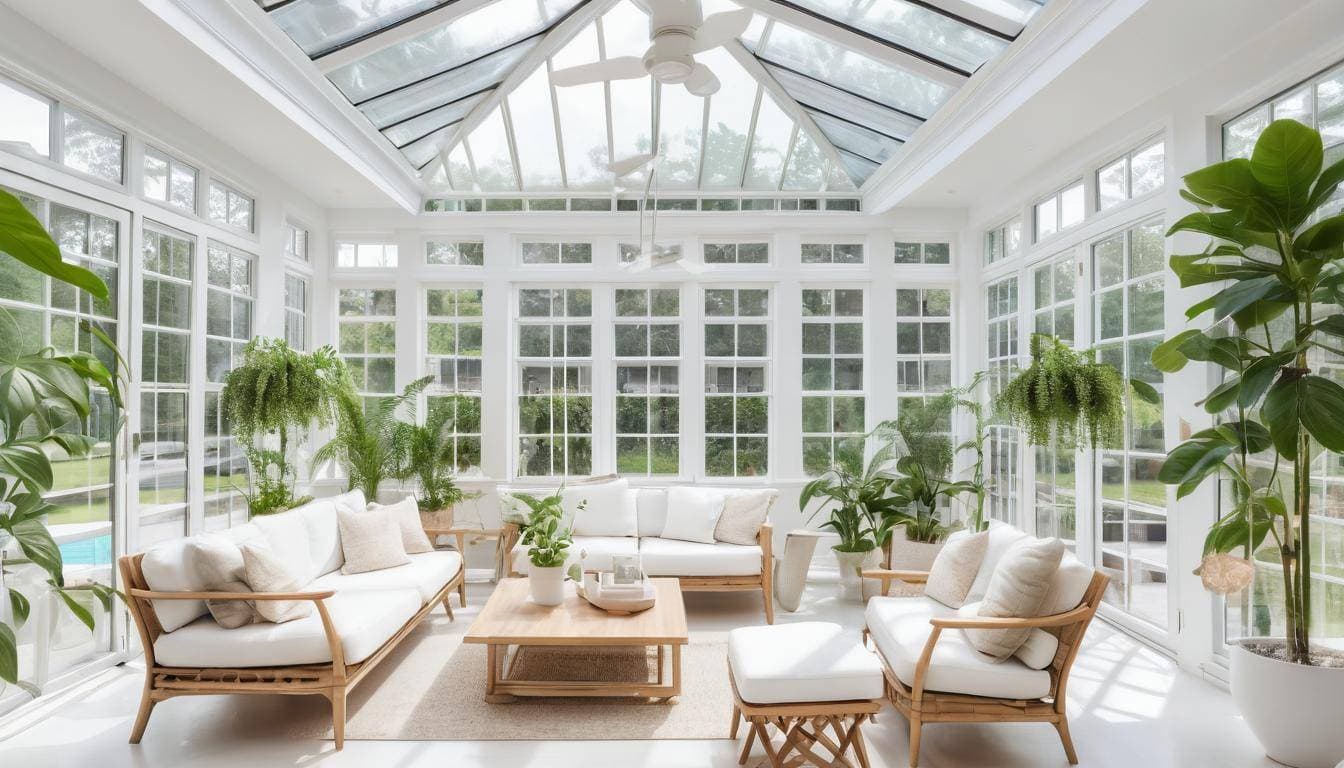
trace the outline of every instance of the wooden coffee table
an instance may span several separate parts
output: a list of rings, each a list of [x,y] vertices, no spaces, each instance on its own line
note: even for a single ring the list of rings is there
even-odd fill
[[[566,582],[566,599],[560,606],[546,607],[531,602],[526,578],[502,578],[464,637],[464,642],[487,645],[488,661],[486,700],[494,704],[510,701],[514,696],[543,697],[622,697],[663,698],[681,695],[681,647],[689,643],[685,611],[677,578],[651,578],[658,596],[654,607],[636,614],[612,614],[593,606],[577,595],[573,582]],[[655,680],[624,682],[583,681],[519,680],[507,674],[519,652],[526,647],[624,646],[657,648],[657,671]],[[665,659],[667,648],[671,648],[669,665]]]

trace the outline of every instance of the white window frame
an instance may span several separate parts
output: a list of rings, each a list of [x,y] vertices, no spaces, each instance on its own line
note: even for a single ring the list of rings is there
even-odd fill
[[[1086,192],[1086,185],[1083,179],[1076,179],[1058,188],[1052,193],[1039,198],[1032,204],[1031,211],[1033,230],[1033,242],[1039,243],[1081,225],[1087,221],[1090,213]],[[1063,195],[1078,188],[1082,197],[1083,207],[1082,216],[1078,221],[1065,226],[1063,222]],[[1054,228],[1050,233],[1042,234],[1041,229],[1041,205],[1054,201]]]
[[[514,238],[514,257],[513,262],[516,266],[531,269],[579,270],[593,267],[597,262],[597,244],[593,239],[573,236],[556,236],[541,234],[537,235],[519,235]],[[526,261],[525,254],[526,248],[531,245],[552,246],[556,248],[556,262],[541,261],[533,262]],[[588,259],[584,261],[564,261],[565,249],[576,246],[587,247]]]
[[[703,236],[697,241],[699,262],[708,269],[719,270],[747,270],[770,267],[775,264],[775,245],[771,236],[729,236],[719,237]],[[734,246],[734,260],[730,262],[712,262],[705,260],[705,252],[708,247]],[[766,259],[762,262],[740,262],[740,248],[745,245],[764,245],[766,249]]]
[[[1133,149],[1098,167],[1094,172],[1093,176],[1095,191],[1093,205],[1097,212],[1108,212],[1129,201],[1144,198],[1158,193],[1165,188],[1167,176],[1166,169],[1166,145],[1164,136],[1158,136],[1149,139]],[[1146,192],[1136,195],[1134,189],[1133,158],[1158,147],[1161,147],[1163,173],[1161,184]],[[1103,204],[1102,195],[1102,173],[1117,165],[1121,164],[1124,187],[1124,197],[1108,204]]]
[[[712,285],[702,284],[697,290],[702,324],[700,366],[706,371],[710,365],[730,365],[734,372],[734,385],[732,393],[709,392],[710,382],[706,372],[701,397],[701,410],[702,418],[698,431],[700,442],[701,463],[696,472],[702,476],[715,478],[772,477],[780,460],[774,439],[778,405],[775,393],[775,342],[778,335],[775,323],[778,316],[778,285],[757,283],[717,283]],[[709,397],[728,394],[735,399],[743,395],[764,397],[766,404],[766,433],[738,433],[735,423],[732,432],[710,432],[707,427]],[[766,333],[765,357],[733,356],[711,356],[706,349],[705,330],[710,324],[763,325]],[[738,442],[739,437],[763,438],[766,446],[765,471],[757,475],[740,475],[737,470]],[[732,451],[733,475],[710,474],[707,464],[709,453],[706,446],[710,438],[731,438],[734,442]],[[704,311],[707,290],[734,290],[734,315],[710,315]],[[739,365],[750,367],[760,366],[763,370],[764,382],[761,392],[741,393],[736,391],[736,371]],[[766,315],[741,315],[736,309],[739,293],[744,290],[766,290]],[[736,403],[734,403],[734,422],[736,421]]]
[[[487,257],[485,237],[469,237],[446,235],[444,236],[432,236],[424,238],[422,242],[421,255],[424,264],[428,267],[434,269],[448,268],[455,269],[484,269]],[[430,261],[430,249],[436,245],[447,246],[457,257],[457,261],[443,263]],[[481,264],[466,263],[460,260],[460,253],[463,245],[479,246],[481,251]]]
[[[245,193],[235,185],[213,176],[208,180],[207,196],[204,202],[205,218],[215,225],[236,231],[252,234],[256,232],[258,227],[255,196]],[[245,200],[248,208],[248,227],[242,227],[229,221],[235,199]],[[225,194],[225,218],[221,220],[214,217],[210,207],[210,198],[218,188]]]
[[[479,477],[483,472],[486,416],[484,389],[486,337],[485,297],[486,289],[483,283],[425,283],[419,291],[423,313],[424,331],[421,352],[418,356],[421,375],[435,375],[430,364],[441,360],[475,360],[481,365],[481,387],[477,390],[462,390],[459,386],[460,377],[455,366],[453,388],[440,387],[436,381],[427,387],[423,396],[425,406],[421,411],[427,418],[431,400],[438,397],[464,396],[476,398],[481,415],[477,431],[461,431],[455,418],[451,434],[454,443],[454,458],[453,467],[457,466],[459,438],[474,438],[477,445],[478,462],[466,474]],[[455,306],[453,315],[431,315],[429,298],[432,291],[479,291],[482,310],[481,315],[462,315]],[[430,324],[454,325],[454,350],[452,354],[435,353],[430,350]],[[461,326],[475,323],[481,327],[481,355],[475,358],[461,354]]]
[[[396,270],[401,262],[399,244],[393,237],[380,238],[376,237],[339,237],[334,240],[332,251],[332,265],[334,270],[338,272],[360,273],[373,272],[391,272]],[[379,247],[381,254],[379,264],[366,266],[359,263],[361,248]],[[340,264],[341,252],[344,247],[353,247],[354,264]],[[393,263],[386,263],[390,257]]]
[[[687,377],[683,362],[686,354],[686,326],[683,315],[684,293],[694,288],[685,282],[618,284],[610,292],[611,310],[609,314],[612,331],[612,364],[610,368],[614,383],[611,394],[613,413],[611,422],[612,450],[615,471],[624,476],[636,478],[670,478],[683,476],[685,469],[682,435],[685,419],[685,388]],[[646,421],[644,432],[621,432],[620,427],[620,403],[622,398],[637,398],[643,402],[646,420],[651,419],[654,398],[672,398],[677,402],[677,428],[670,432],[653,432]],[[646,354],[623,356],[617,346],[617,326],[645,326],[650,330],[646,337]],[[621,472],[619,464],[621,455],[620,443],[623,438],[645,440],[645,472]],[[677,447],[677,467],[670,473],[652,473],[654,457],[654,440],[671,439]],[[653,326],[674,326],[677,334],[677,355],[653,355],[650,338]],[[621,367],[643,367],[646,371],[646,389],[642,392],[622,393],[619,388]],[[627,290],[644,292],[647,311],[641,315],[619,315],[619,293]],[[677,371],[676,393],[654,392],[651,374],[653,368],[672,368]],[[653,291],[673,291],[676,297],[676,315],[655,315],[652,311]]]
[[[516,283],[511,292],[513,324],[510,348],[514,385],[511,389],[512,399],[509,405],[511,428],[510,456],[511,477],[518,480],[551,480],[592,475],[600,463],[598,448],[599,425],[597,415],[599,400],[595,346],[599,335],[598,309],[604,287],[597,284],[580,285],[562,282]],[[548,368],[553,373],[555,368],[575,367],[579,372],[580,385],[583,379],[582,371],[586,366],[588,373],[588,387],[586,391],[581,389],[571,394],[590,398],[590,423],[588,432],[569,432],[567,412],[557,416],[553,402],[551,409],[551,424],[549,432],[523,432],[522,425],[521,398],[525,396],[570,396],[565,390],[555,388],[553,378],[544,392],[531,393],[524,391],[523,370],[530,365]],[[556,469],[554,443],[557,439],[565,442],[561,472],[548,474],[524,474],[521,459],[521,446],[524,438],[545,438],[552,441],[552,458],[549,468]],[[523,326],[541,326],[566,328],[566,341],[563,355],[523,356],[520,347]],[[524,317],[521,311],[522,290],[562,291],[566,314]],[[568,440],[585,436],[590,440],[590,465],[587,472],[571,472]],[[589,326],[590,352],[589,356],[569,356],[567,333],[568,326]],[[569,291],[589,291],[589,314],[585,316],[569,316],[567,310]]]
[[[141,195],[146,199],[169,208],[192,216],[196,215],[200,205],[201,170],[196,166],[181,160],[171,153],[146,144],[141,163]],[[188,208],[176,204],[172,199],[172,185],[173,171],[177,168],[189,169],[193,177],[192,192],[192,206]],[[166,164],[165,187],[165,198],[152,197],[145,188],[145,165],[151,157]]]
[[[830,366],[831,385],[824,389],[809,389],[800,377],[800,444],[804,476],[816,476],[822,472],[809,472],[807,466],[807,443],[829,440],[827,467],[837,461],[839,444],[847,440],[859,439],[858,454],[861,461],[864,451],[862,437],[868,432],[870,423],[867,397],[870,366],[866,362],[868,343],[869,291],[863,285],[831,284],[807,284],[800,286],[800,320],[802,337],[806,339],[808,326],[828,326],[829,351],[825,353],[808,353],[804,344],[799,346],[805,375],[807,360],[825,360]],[[863,410],[863,423],[858,432],[843,432],[835,430],[835,401],[839,398],[856,399]],[[836,367],[839,360],[857,360],[862,368],[858,389],[841,389],[836,386]],[[808,431],[806,424],[806,407],[808,399],[825,399],[830,429],[823,431]],[[860,348],[858,352],[837,352],[835,346],[835,325],[859,325]],[[836,292],[853,291],[859,294],[861,310],[859,315],[836,315]],[[830,315],[810,315],[805,311],[806,301],[802,299],[807,293],[820,291],[829,293]]]

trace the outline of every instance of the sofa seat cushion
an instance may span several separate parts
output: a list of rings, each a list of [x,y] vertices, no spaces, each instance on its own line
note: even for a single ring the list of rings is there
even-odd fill
[[[613,570],[612,557],[616,555],[638,556],[639,552],[639,540],[633,537],[581,536],[574,536],[567,560],[566,565],[579,562],[581,552],[587,552],[583,562],[583,568],[607,571]],[[526,546],[518,543],[511,552],[513,571],[526,575],[529,571],[529,563]]]
[[[462,568],[462,557],[457,551],[432,551],[407,556],[410,562],[404,565],[384,569],[353,574],[344,574],[338,571],[322,576],[310,585],[309,590],[332,589],[340,594],[348,592],[388,589],[413,589],[417,591],[422,605],[430,601]]]
[[[1049,695],[1051,674],[1046,670],[1032,670],[1014,657],[998,663],[973,648],[960,631],[943,630],[935,646],[925,680],[925,690],[1001,698],[1036,699]],[[865,610],[866,625],[874,642],[896,675],[906,686],[913,687],[916,667],[932,628],[928,621],[935,617],[954,617],[958,612],[926,597],[889,598],[877,597],[870,600]]]
[[[762,566],[762,551],[760,547],[724,543],[720,542],[711,544],[653,537],[645,537],[640,540],[639,552],[645,573],[650,576],[745,576],[760,575]]]
[[[729,633],[729,663],[738,692],[744,701],[761,704],[865,700],[882,698],[884,686],[881,665],[876,656],[863,647],[858,634],[837,624],[824,622],[799,623],[738,628]]]
[[[259,623],[225,630],[207,615],[173,632],[161,635],[154,643],[156,664],[170,667],[260,667],[326,663],[332,660],[320,613],[314,609],[307,617],[281,624]],[[354,663],[365,660],[403,627],[422,605],[418,592],[412,589],[353,590],[335,595],[325,601],[334,627],[340,636],[345,662]],[[316,584],[306,591],[317,590]]]

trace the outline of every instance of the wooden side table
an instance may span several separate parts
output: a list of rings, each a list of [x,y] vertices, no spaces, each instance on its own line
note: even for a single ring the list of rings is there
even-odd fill
[[[438,536],[453,536],[457,550],[463,557],[465,567],[466,548],[469,538],[473,541],[489,540],[493,539],[496,543],[494,575],[492,581],[497,582],[505,575],[502,569],[505,560],[500,551],[509,538],[509,531],[505,528],[493,529],[469,527],[449,527],[439,528],[425,528],[432,541],[436,541]],[[512,547],[511,541],[507,546]]]

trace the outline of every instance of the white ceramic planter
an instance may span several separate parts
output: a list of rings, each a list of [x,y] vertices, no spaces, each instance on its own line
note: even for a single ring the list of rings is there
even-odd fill
[[[565,581],[564,566],[548,567],[539,567],[529,562],[529,588],[532,601],[537,604],[547,606],[558,606],[564,601],[565,593],[564,585]]]
[[[1344,673],[1344,669],[1299,665],[1259,655],[1234,642],[1230,649],[1231,690],[1234,699],[1248,726],[1264,747],[1267,757],[1295,768],[1335,768],[1344,758]],[[1245,642],[1284,642],[1258,640]]]
[[[890,568],[897,570],[907,570],[928,571],[944,545],[942,541],[935,543],[927,543],[908,540],[906,528],[902,526],[893,531],[891,539],[891,549]]]
[[[875,549],[864,552],[845,552],[832,549],[838,561],[840,573],[841,597],[847,600],[863,601],[863,581],[858,573],[863,569],[880,567],[882,553],[880,549]]]

